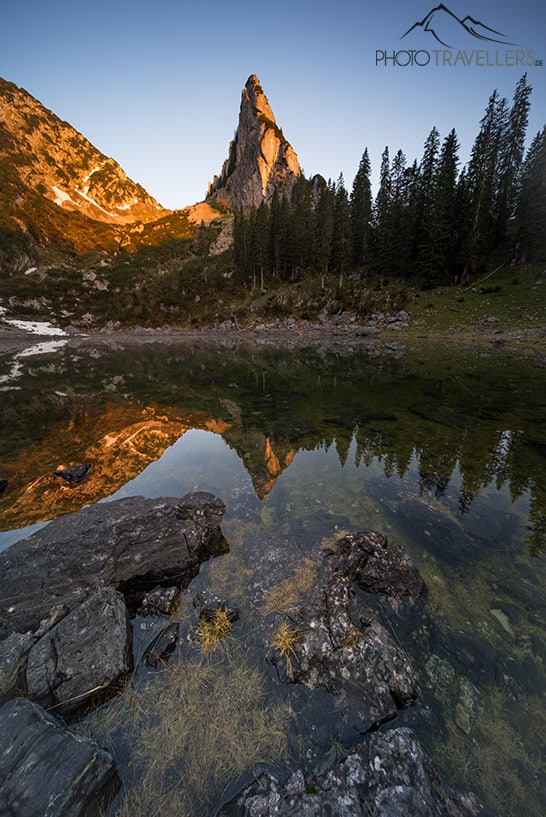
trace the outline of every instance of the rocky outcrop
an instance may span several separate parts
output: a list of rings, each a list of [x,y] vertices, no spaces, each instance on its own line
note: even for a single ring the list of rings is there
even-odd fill
[[[302,175],[296,154],[278,126],[271,108],[257,77],[251,74],[243,90],[237,131],[234,139],[230,144],[228,157],[223,166],[219,177],[215,177],[208,190],[208,196],[217,201],[224,200],[232,209],[239,210],[270,202],[275,193],[284,194],[289,192],[296,179]]]
[[[64,716],[70,715],[127,674],[132,666],[131,643],[131,629],[126,607],[122,595],[110,587],[97,592],[67,615],[41,638],[31,649],[26,669],[27,691],[29,698]]]
[[[316,586],[304,603],[293,610],[275,638],[272,659],[282,680],[329,692],[352,707],[363,731],[368,731],[393,718],[398,711],[414,703],[417,697],[417,681],[398,637],[408,631],[422,611],[426,596],[426,587],[416,567],[400,548],[387,548],[387,538],[372,530],[348,535],[339,540],[333,549],[325,551]]]
[[[135,497],[94,505],[60,518],[0,554],[0,638],[6,638],[10,633],[35,630],[55,605],[64,604],[69,612],[99,589],[111,586],[121,590],[131,603],[158,583],[184,585],[198,572],[200,563],[211,556],[219,553],[225,544],[218,527],[225,509],[223,502],[207,492],[187,494],[183,499],[168,498],[148,499]]]
[[[462,796],[449,792],[443,787],[432,761],[428,758],[412,731],[404,727],[368,736],[340,763],[323,776],[306,775],[298,769],[283,784],[271,774],[264,773],[253,783],[246,787],[240,795],[220,810],[218,817],[321,817],[371,817],[489,817],[494,817],[472,794]]]
[[[0,708],[0,733],[2,737],[2,750],[0,754],[0,814],[12,817],[100,817],[120,786],[111,755],[92,741],[69,731],[56,719],[28,700],[18,698],[10,701]]]

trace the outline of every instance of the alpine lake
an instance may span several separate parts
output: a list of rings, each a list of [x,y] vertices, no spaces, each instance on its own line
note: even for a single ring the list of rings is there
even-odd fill
[[[213,815],[259,767],[328,769],[361,738],[357,724],[339,716],[333,697],[279,682],[272,660],[272,633],[264,623],[269,613],[288,609],[314,580],[314,566],[323,548],[352,530],[375,529],[408,552],[428,585],[424,616],[404,643],[418,677],[420,692],[416,705],[400,712],[397,721],[413,728],[450,786],[471,790],[503,817],[538,817],[546,812],[545,696],[546,690],[546,381],[543,361],[522,352],[433,344],[320,342],[160,337],[151,334],[140,338],[117,336],[50,340],[0,355],[0,477],[8,483],[0,498],[0,550],[54,518],[95,502],[136,495],[180,497],[194,490],[211,491],[227,505],[222,527],[227,552],[203,564],[199,574],[182,593],[178,611],[168,619],[138,617],[133,621],[135,673],[112,699],[93,710],[76,727],[90,733],[114,754],[123,785],[108,815]],[[200,640],[192,600],[200,591],[212,592],[240,611],[227,636],[208,649]],[[178,644],[165,665],[151,670],[142,659],[148,644],[172,622],[178,625]],[[70,486],[52,474],[60,467],[85,463],[92,465],[86,480]]]

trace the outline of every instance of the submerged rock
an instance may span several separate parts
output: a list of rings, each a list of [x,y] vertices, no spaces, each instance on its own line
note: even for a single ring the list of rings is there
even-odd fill
[[[217,817],[325,817],[419,817],[494,817],[493,813],[482,805],[473,794],[457,795],[443,787],[433,763],[427,756],[411,730],[407,728],[398,728],[382,733],[374,733],[358,744],[346,758],[323,776],[307,775],[298,769],[283,784],[271,774],[264,773],[256,781],[245,788],[240,795],[220,810]]]
[[[170,654],[174,651],[178,643],[179,633],[179,622],[172,622],[162,627],[158,633],[146,647],[135,669],[135,674],[143,664],[148,667],[157,668],[167,663]]]
[[[71,732],[39,706],[18,697],[0,707],[0,733],[2,737],[2,748],[0,752],[0,814],[14,817],[100,817],[119,789],[119,781],[111,755],[89,739]]]
[[[116,587],[129,597],[141,598],[143,593],[159,583],[185,585],[198,573],[200,562],[221,552],[225,543],[218,527],[225,509],[223,502],[209,493],[202,492],[187,495],[181,499],[167,498],[148,499],[133,497],[91,506],[60,518],[0,554],[0,639],[12,632],[36,629],[55,604],[64,603],[70,611],[98,589],[108,586]]]
[[[348,535],[339,540],[333,549],[325,551],[316,586],[307,599],[289,614],[289,621],[282,624],[273,640],[274,650],[271,657],[281,680],[291,683],[301,683],[312,689],[322,689],[333,694],[356,711],[361,730],[365,732],[394,717],[397,711],[414,703],[417,697],[417,681],[406,655],[393,631],[403,633],[422,610],[426,595],[426,587],[417,569],[406,554],[398,548],[387,549],[387,539],[372,530]]]
[[[228,620],[233,623],[239,619],[240,612],[238,608],[232,607],[223,599],[210,592],[205,590],[200,592],[193,598],[192,603],[200,620],[212,621],[218,612],[224,612]]]

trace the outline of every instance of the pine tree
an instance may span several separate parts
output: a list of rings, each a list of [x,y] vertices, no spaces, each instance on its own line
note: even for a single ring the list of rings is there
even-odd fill
[[[350,208],[348,195],[344,182],[343,174],[339,175],[335,188],[331,264],[332,268],[339,276],[340,287],[342,286],[344,273],[348,270],[351,261],[352,251],[351,231]]]
[[[370,177],[371,167],[367,148],[366,148],[360,162],[358,170],[354,180],[350,198],[350,210],[352,237],[352,255],[353,263],[357,266],[362,266],[366,261],[369,247],[371,216],[372,218],[372,199]]]
[[[514,92],[513,103],[502,134],[499,155],[499,173],[496,208],[496,239],[500,242],[505,236],[509,220],[514,214],[517,195],[517,179],[523,158],[525,141],[532,88],[527,82],[527,77],[525,73],[517,84]]]
[[[405,154],[399,149],[392,162],[390,175],[391,181],[391,200],[389,221],[390,231],[391,257],[391,267],[389,271],[399,275],[406,275],[408,271],[410,242],[412,223],[412,216],[409,209],[411,172],[406,167],[407,160]]]
[[[392,265],[392,224],[391,219],[392,197],[392,188],[390,170],[390,159],[388,145],[382,153],[380,169],[380,180],[379,189],[374,204],[373,220],[374,228],[374,263],[383,281],[384,275],[389,273]]]
[[[312,261],[314,269],[321,274],[323,283],[325,275],[328,271],[332,250],[335,191],[331,182],[326,182],[321,176],[315,179],[315,199],[313,231],[313,246]]]
[[[495,242],[495,215],[499,176],[500,158],[503,141],[506,137],[506,129],[508,120],[507,103],[495,90],[489,99],[485,114],[480,123],[480,130],[474,143],[467,171],[467,179],[469,194],[470,214],[469,233],[467,237],[465,265],[467,272],[484,268],[490,251]]]
[[[288,226],[287,247],[288,257],[287,262],[292,275],[296,276],[311,263],[312,222],[312,208],[313,204],[310,184],[303,176],[296,182],[292,190],[290,202],[290,216]]]
[[[440,136],[437,128],[433,127],[425,141],[422,158],[419,167],[419,172],[417,181],[416,200],[412,253],[418,273],[422,260],[423,247],[427,244],[428,224],[432,208],[434,195],[434,186],[436,177],[440,144]]]
[[[455,264],[455,253],[458,237],[456,228],[457,212],[457,169],[459,161],[458,156],[459,146],[455,129],[452,130],[443,142],[434,188],[434,194],[430,216],[427,226],[426,248],[422,254],[425,261],[423,271],[429,284],[444,278],[453,271]]]
[[[519,261],[523,263],[529,260],[546,260],[546,125],[534,138],[525,157],[520,178],[520,189],[517,205],[516,218]]]
[[[265,288],[265,276],[269,269],[270,252],[269,247],[270,234],[269,233],[269,219],[270,213],[269,208],[263,201],[253,213],[252,224],[253,268],[253,276],[259,276],[260,286],[262,290]]]

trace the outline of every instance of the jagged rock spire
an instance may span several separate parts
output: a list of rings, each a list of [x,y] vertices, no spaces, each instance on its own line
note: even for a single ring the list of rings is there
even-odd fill
[[[224,199],[232,209],[245,209],[271,200],[275,192],[282,194],[289,192],[296,179],[302,175],[297,156],[276,122],[274,115],[257,77],[254,73],[249,77],[243,90],[237,131],[234,139],[230,144],[228,158],[224,163],[220,174],[209,185],[208,196],[216,200]]]

